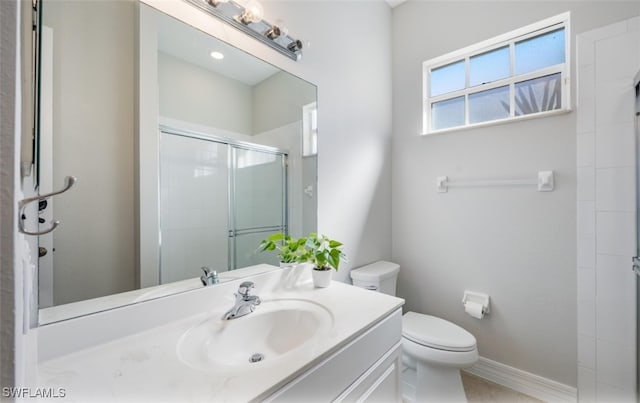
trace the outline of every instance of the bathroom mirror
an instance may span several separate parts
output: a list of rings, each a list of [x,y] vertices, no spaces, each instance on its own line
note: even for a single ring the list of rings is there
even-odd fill
[[[316,86],[137,1],[99,1],[46,0],[42,2],[40,76],[39,189],[42,194],[60,187],[66,175],[77,176],[76,187],[40,206],[41,229],[45,229],[53,218],[62,222],[56,231],[39,237],[39,323],[44,324],[203,286],[200,279],[203,265],[217,271],[223,281],[272,268],[261,263],[277,264],[276,256],[257,252],[259,241],[274,232],[286,231],[296,237],[316,230],[317,115]]]

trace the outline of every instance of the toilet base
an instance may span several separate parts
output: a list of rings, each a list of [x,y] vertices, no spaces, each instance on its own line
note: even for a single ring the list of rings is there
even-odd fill
[[[402,403],[415,403],[416,401],[415,396],[416,384],[416,379],[417,375],[416,370],[405,365],[403,365],[401,375],[401,385]]]
[[[466,403],[467,399],[465,394],[459,369],[436,366],[418,362],[415,369],[407,366],[403,366],[402,373],[402,394],[403,402],[409,403],[436,402],[445,402]]]

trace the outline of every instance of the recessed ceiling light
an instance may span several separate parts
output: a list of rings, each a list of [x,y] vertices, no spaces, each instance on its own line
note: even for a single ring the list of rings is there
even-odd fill
[[[217,51],[214,51],[210,53],[211,57],[217,60],[220,60],[224,58],[224,55],[221,53]]]

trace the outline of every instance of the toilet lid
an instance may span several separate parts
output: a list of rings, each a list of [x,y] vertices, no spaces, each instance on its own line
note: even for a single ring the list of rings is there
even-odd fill
[[[473,351],[476,347],[476,340],[474,336],[464,329],[452,323],[437,317],[411,312],[407,312],[402,319],[404,337],[416,343],[432,348],[449,351]]]

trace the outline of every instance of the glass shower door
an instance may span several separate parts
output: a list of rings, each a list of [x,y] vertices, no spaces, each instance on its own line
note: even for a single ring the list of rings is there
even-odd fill
[[[271,254],[258,253],[257,250],[260,240],[275,232],[287,232],[287,200],[286,196],[287,188],[286,154],[277,152],[232,146],[231,151],[230,201],[229,231],[230,267],[234,269],[262,263],[278,264],[277,258]]]
[[[201,276],[201,266],[209,266],[219,271],[227,270],[228,264],[228,247],[227,234],[228,212],[228,145],[224,143],[162,132],[161,141],[160,164],[160,211],[161,235],[160,258],[160,283],[164,284]]]

